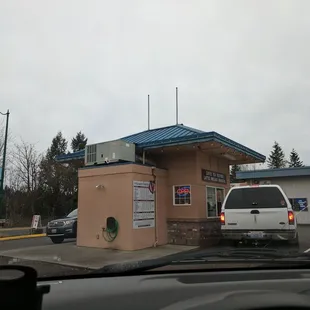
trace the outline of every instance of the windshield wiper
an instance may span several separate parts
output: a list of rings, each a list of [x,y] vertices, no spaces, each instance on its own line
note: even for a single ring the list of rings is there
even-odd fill
[[[257,249],[239,249],[220,251],[208,252],[202,251],[195,254],[194,253],[182,254],[178,253],[167,257],[137,261],[114,264],[111,264],[97,270],[93,273],[108,274],[119,274],[123,275],[130,274],[138,274],[142,272],[167,266],[172,265],[197,264],[206,263],[238,263],[242,262],[251,263],[299,263],[306,262],[310,265],[310,254],[306,253],[290,253],[284,252],[274,249],[269,249],[259,248]]]

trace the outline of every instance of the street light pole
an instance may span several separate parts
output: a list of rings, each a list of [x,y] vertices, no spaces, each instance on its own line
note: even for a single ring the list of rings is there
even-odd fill
[[[4,113],[0,112],[1,115],[6,115],[6,124],[4,142],[3,151],[2,168],[1,172],[0,189],[0,218],[1,218],[3,210],[4,194],[4,181],[5,169],[6,155],[7,145],[8,131],[9,115],[10,113],[8,109],[7,112],[8,113]]]

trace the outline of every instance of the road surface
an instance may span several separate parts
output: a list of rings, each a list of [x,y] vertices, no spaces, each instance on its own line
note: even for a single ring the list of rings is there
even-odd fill
[[[49,238],[47,237],[44,237],[40,238],[35,238],[6,241],[0,241],[0,254],[1,256],[1,251],[11,250],[21,248],[41,246],[51,245],[53,244]],[[299,232],[300,246],[300,251],[305,251],[309,249],[310,249],[310,224],[309,226],[303,225],[305,226],[299,226],[298,228]],[[66,243],[73,243],[76,241],[73,239],[69,239],[64,241]],[[269,247],[274,246],[282,248],[284,248],[278,245],[272,244]]]
[[[0,254],[1,256],[1,251],[10,250],[21,248],[31,247],[42,246],[51,245],[53,244],[49,237],[42,237],[40,238],[33,238],[16,240],[2,241],[0,241]],[[73,239],[69,239],[64,241],[66,243],[72,243],[76,241]]]
[[[88,269],[69,266],[63,266],[58,264],[45,262],[13,259],[15,258],[1,256],[1,253],[5,251],[19,249],[24,249],[34,247],[39,247],[54,246],[50,239],[46,237],[40,238],[26,239],[7,241],[0,241],[0,264],[16,264],[27,265],[35,268],[39,272],[40,277],[78,274],[91,272]],[[299,228],[299,233],[300,245],[299,252],[310,252],[310,226],[303,226]],[[227,247],[217,246],[204,249],[200,249],[196,251],[207,253],[213,251],[223,250]],[[286,252],[292,249],[280,244],[271,244],[267,246],[270,248],[277,248]],[[68,247],[74,245],[75,241],[71,239],[64,242],[68,244]]]
[[[64,266],[57,264],[48,263],[36,261],[22,260],[15,260],[11,258],[7,257],[4,257],[0,255],[0,265],[19,265],[28,266],[33,268],[37,271],[40,278],[48,277],[67,276],[79,274],[86,274],[91,272],[91,270],[83,268]]]
[[[33,267],[35,269],[36,269],[40,277],[61,276],[67,276],[77,274],[83,274],[91,272],[90,270],[81,268],[64,266],[58,264],[54,264],[36,261],[23,260],[19,260],[9,257],[5,257],[1,256],[1,251],[11,250],[20,248],[35,247],[45,246],[50,245],[54,245],[48,237],[41,237],[43,238],[24,239],[8,241],[0,241],[0,265],[17,264]],[[70,239],[63,242],[67,243],[75,243],[75,240]]]

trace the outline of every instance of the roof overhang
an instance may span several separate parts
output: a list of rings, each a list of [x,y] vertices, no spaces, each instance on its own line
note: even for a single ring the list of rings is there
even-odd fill
[[[240,171],[236,172],[236,178],[240,180],[253,179],[263,179],[272,178],[299,177],[303,177],[307,176],[310,177],[310,167],[293,167],[295,168],[291,168],[269,169],[256,170],[248,171]]]
[[[176,154],[182,152],[181,153],[198,151],[203,153],[207,155],[213,156],[219,158],[225,158],[230,165],[237,164],[242,164],[259,163],[262,161],[254,157],[246,154],[242,152],[239,152],[232,148],[227,147],[220,143],[212,141],[207,142],[196,143],[177,145],[169,146],[158,148],[152,148],[144,149],[143,151],[150,155]]]
[[[189,147],[200,147],[201,150],[226,157],[233,164],[258,163],[264,162],[267,158],[265,156],[253,150],[231,140],[215,132],[211,132],[207,133],[202,133],[195,135],[185,137],[159,141],[146,143],[142,143],[137,145],[137,147],[145,151],[170,149],[172,149],[178,146],[180,150],[182,146]]]

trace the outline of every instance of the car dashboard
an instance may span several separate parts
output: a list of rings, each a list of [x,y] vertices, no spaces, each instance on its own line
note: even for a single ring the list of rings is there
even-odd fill
[[[42,281],[37,284],[50,284],[50,292],[43,298],[43,309],[50,310],[86,309],[90,310],[115,309],[163,309],[167,310],[182,309],[229,309],[310,309],[310,270],[305,269],[299,270],[251,270],[235,271],[178,273],[168,274],[152,274],[132,276],[76,279],[56,281]]]

